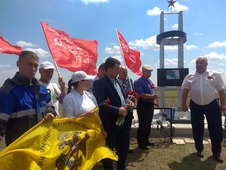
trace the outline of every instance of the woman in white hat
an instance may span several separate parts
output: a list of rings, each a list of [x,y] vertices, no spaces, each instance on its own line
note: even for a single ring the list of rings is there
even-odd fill
[[[98,105],[96,100],[93,94],[87,91],[86,90],[89,85],[89,80],[93,78],[92,77],[87,75],[84,71],[78,71],[72,74],[70,81],[69,79],[68,88],[68,94],[64,97],[63,102],[63,115],[67,117],[73,118],[78,117],[92,117],[94,114],[94,108]],[[101,125],[101,129],[104,136],[105,138],[106,136],[106,132],[103,127],[102,124],[101,120],[99,118]]]

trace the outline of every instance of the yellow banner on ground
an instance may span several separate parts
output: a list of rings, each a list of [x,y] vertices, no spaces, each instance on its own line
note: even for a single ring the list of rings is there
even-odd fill
[[[96,113],[95,117],[89,118],[87,117],[71,119],[72,118],[61,118],[63,117],[56,118],[50,123],[46,123],[42,122],[38,124],[24,134],[1,152],[0,153],[0,170],[14,170],[16,169],[31,170],[88,170],[92,169],[96,162],[98,162],[102,159],[109,158],[117,161],[118,159],[117,155],[111,150],[105,146],[105,141],[100,129],[100,125]]]

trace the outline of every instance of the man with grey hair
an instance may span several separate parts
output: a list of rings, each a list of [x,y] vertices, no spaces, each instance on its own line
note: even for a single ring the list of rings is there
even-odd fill
[[[196,60],[196,69],[195,73],[188,74],[184,79],[182,86],[183,91],[182,94],[182,111],[189,111],[186,103],[189,91],[190,93],[190,101],[191,121],[193,133],[193,137],[195,142],[195,147],[197,151],[197,156],[203,157],[203,151],[204,147],[203,143],[204,131],[204,116],[205,116],[208,124],[208,128],[210,136],[212,147],[213,158],[218,162],[223,163],[223,160],[221,156],[221,144],[223,135],[221,115],[221,111],[226,110],[225,103],[225,85],[220,74],[212,71],[208,71],[207,68],[208,63],[207,58],[203,57],[198,57]],[[220,106],[216,98],[218,93],[220,98]]]
[[[63,99],[66,94],[65,91],[65,83],[63,78],[61,77],[58,78],[58,82],[60,87],[60,89],[56,83],[52,83],[51,80],[55,69],[54,65],[50,62],[49,61],[45,61],[41,63],[39,69],[40,76],[39,83],[47,88],[48,91],[51,97],[51,102],[52,102],[54,107],[58,117],[59,115],[60,117],[59,110],[59,103],[61,104],[63,103]]]
[[[150,142],[149,141],[149,137],[151,130],[151,123],[153,118],[154,110],[154,100],[158,98],[158,97],[157,93],[156,95],[154,89],[154,85],[150,79],[153,69],[151,66],[147,65],[143,65],[142,68],[142,76],[138,79],[134,81],[134,85],[135,91],[139,94],[139,98],[137,104],[137,110],[139,126],[137,130],[137,136],[138,148],[142,149],[143,150],[148,150],[147,146],[151,146],[155,144]]]

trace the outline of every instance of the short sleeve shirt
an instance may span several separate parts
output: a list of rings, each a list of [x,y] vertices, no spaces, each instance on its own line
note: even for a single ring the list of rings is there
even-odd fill
[[[143,93],[146,94],[154,94],[155,92],[152,85],[153,84],[151,80],[149,79],[143,78],[145,77],[140,77],[140,78],[134,81],[134,86],[135,90],[139,95]]]
[[[184,79],[182,85],[182,89],[189,89],[190,91],[190,97],[192,101],[199,105],[206,105],[210,103],[214,100],[215,100],[217,96],[217,92],[221,90],[225,89],[225,85],[220,74],[208,71],[205,72],[201,74],[197,72],[187,75]]]

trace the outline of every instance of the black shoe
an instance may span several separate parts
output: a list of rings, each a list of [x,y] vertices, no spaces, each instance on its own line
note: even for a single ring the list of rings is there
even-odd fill
[[[145,150],[149,150],[150,149],[146,146],[138,146],[139,149]]]
[[[197,151],[196,156],[197,154],[197,156],[202,158],[204,155],[203,151]]]
[[[130,150],[129,148],[128,153],[133,153],[134,152],[131,148]]]
[[[147,146],[155,146],[155,144],[151,142],[149,142],[148,141]]]
[[[213,154],[213,157],[217,162],[222,163],[224,162],[220,154]]]

